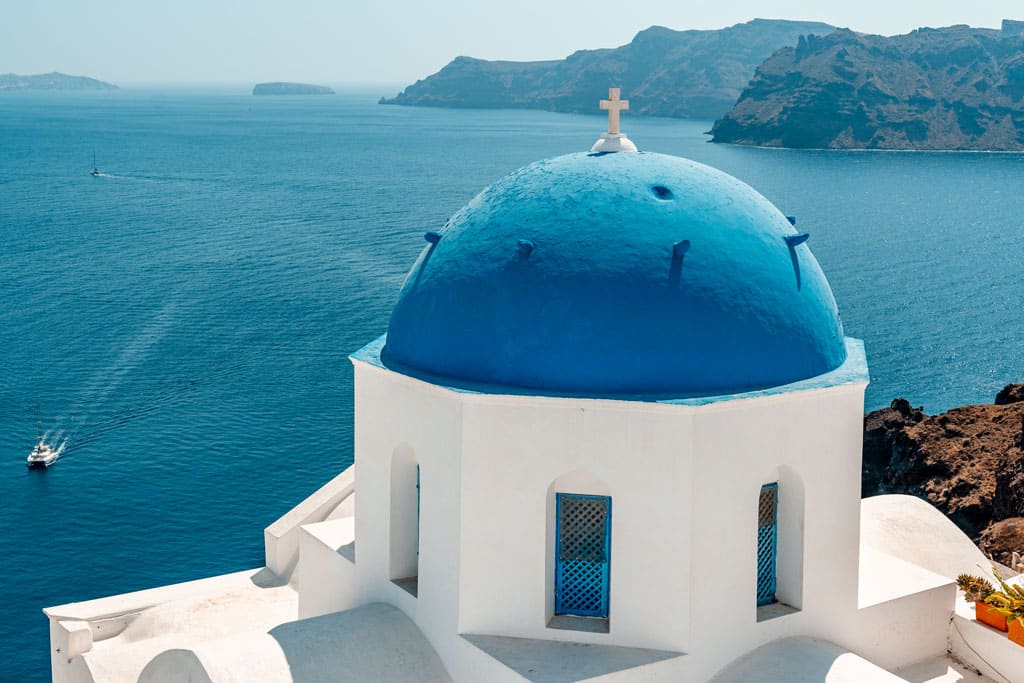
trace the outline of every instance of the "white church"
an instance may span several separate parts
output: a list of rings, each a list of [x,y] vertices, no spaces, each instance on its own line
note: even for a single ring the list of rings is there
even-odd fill
[[[985,571],[991,564],[963,533],[927,502],[906,496],[860,497],[862,426],[868,371],[862,342],[845,337],[836,302],[803,232],[757,191],[721,171],[681,158],[638,150],[617,125],[627,103],[614,88],[601,107],[609,110],[609,129],[589,151],[536,162],[498,181],[475,197],[427,240],[402,289],[385,335],[355,352],[355,463],[265,530],[266,567],[47,609],[54,682],[544,681],[805,682],[1024,682],[1024,649],[975,619],[974,608],[955,590],[955,575]]]

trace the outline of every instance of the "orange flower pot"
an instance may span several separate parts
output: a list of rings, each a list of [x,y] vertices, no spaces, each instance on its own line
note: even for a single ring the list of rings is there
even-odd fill
[[[976,620],[1004,632],[1008,630],[1007,618],[999,613],[989,604],[980,601],[975,603]]]
[[[1024,619],[1018,618],[1009,623],[1009,639],[1019,645],[1024,646]]]

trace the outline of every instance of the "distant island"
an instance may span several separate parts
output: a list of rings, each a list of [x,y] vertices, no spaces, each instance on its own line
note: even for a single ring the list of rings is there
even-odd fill
[[[62,73],[54,72],[45,74],[34,75],[0,74],[0,91],[45,90],[57,91],[108,90],[118,90],[116,85],[88,77],[67,75]]]
[[[759,64],[781,47],[795,45],[801,35],[831,33],[835,28],[825,23],[759,19],[718,30],[676,30],[655,26],[638,33],[629,44],[616,48],[578,51],[563,60],[524,62],[489,61],[459,56],[437,73],[406,87],[397,97],[380,99],[380,104],[489,108],[531,108],[562,112],[595,112],[596,102],[610,86],[621,87],[630,104],[630,112],[656,116],[718,118],[731,108]]]
[[[917,30],[905,35],[886,37],[839,30],[827,36],[801,38],[796,46],[780,50],[762,64],[732,110],[713,125],[714,142],[795,148],[954,150],[1024,150],[1024,22],[1004,21],[1001,30],[972,28],[967,26]]]
[[[331,95],[336,94],[334,90],[328,87],[310,84],[283,82],[269,82],[255,85],[252,94],[257,96],[266,95]]]

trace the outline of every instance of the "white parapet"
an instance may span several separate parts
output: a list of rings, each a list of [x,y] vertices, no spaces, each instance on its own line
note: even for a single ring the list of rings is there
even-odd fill
[[[298,563],[295,583],[299,595],[298,616],[303,619],[350,609],[359,605],[358,580],[355,567],[355,517],[344,517],[301,526],[299,546],[302,561]]]
[[[168,648],[187,647],[231,633],[268,630],[297,616],[297,597],[294,591],[265,569],[258,569],[44,609],[50,623],[52,681],[59,683],[102,681],[106,683],[135,682],[143,667],[155,656]]]
[[[91,650],[93,645],[93,636],[90,624],[86,621],[74,620],[54,620],[51,635],[54,651],[69,662],[75,657]]]
[[[322,487],[265,529],[265,559],[267,568],[283,579],[290,580],[299,556],[299,533],[302,525],[323,521],[327,519],[355,493],[355,465],[352,465]]]

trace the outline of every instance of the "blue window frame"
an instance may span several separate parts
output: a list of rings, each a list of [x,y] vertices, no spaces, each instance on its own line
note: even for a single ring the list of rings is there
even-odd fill
[[[419,527],[420,519],[421,495],[420,465],[416,464],[416,480],[417,502],[417,536]]]
[[[555,614],[607,618],[609,611],[611,529],[611,498],[607,496],[556,493],[556,541]]]
[[[757,606],[775,603],[777,586],[776,567],[778,527],[777,509],[778,505],[778,483],[770,483],[761,487],[758,510],[757,547]]]

